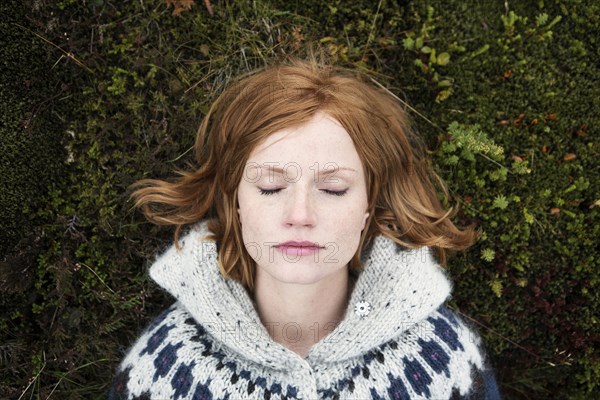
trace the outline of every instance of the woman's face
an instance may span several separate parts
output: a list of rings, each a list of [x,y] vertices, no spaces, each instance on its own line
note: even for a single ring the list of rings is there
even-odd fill
[[[312,120],[302,126],[278,131],[270,136],[252,152],[246,165],[244,175],[238,187],[239,216],[246,249],[257,265],[257,273],[284,283],[312,284],[322,280],[346,267],[358,248],[361,232],[365,228],[368,204],[366,183],[362,163],[347,131],[334,119],[323,113],[317,113]],[[306,241],[318,244],[318,248],[283,247],[279,245],[289,241]]]

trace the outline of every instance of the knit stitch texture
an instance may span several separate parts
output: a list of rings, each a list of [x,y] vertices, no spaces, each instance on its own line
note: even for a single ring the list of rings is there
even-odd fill
[[[451,294],[452,285],[444,270],[436,263],[430,249],[409,250],[382,236],[377,236],[362,254],[364,269],[355,273],[357,279],[343,319],[333,331],[314,345],[305,358],[272,340],[267,329],[262,323],[246,290],[238,281],[223,278],[218,269],[216,243],[203,237],[209,233],[205,220],[196,224],[181,238],[181,251],[172,246],[158,257],[150,269],[150,277],[176,298],[176,302],[153,321],[123,359],[109,393],[109,399],[441,399],[501,399],[494,375],[476,330],[443,304]]]

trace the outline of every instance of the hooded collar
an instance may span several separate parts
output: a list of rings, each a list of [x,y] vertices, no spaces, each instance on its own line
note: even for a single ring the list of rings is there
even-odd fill
[[[452,285],[444,270],[436,263],[429,248],[410,250],[403,248],[385,236],[376,236],[369,247],[365,248],[361,256],[364,267],[359,273],[344,316],[337,328],[311,348],[305,359],[273,340],[262,323],[246,289],[238,281],[223,278],[218,268],[216,243],[204,237],[210,233],[206,220],[193,225],[181,240],[182,249],[178,250],[173,245],[158,257],[150,269],[150,277],[159,285],[173,295],[195,320],[209,331],[215,339],[246,359],[277,370],[287,369],[293,364],[307,362],[312,365],[338,362],[361,355],[397,337],[412,326],[424,319],[447,299],[451,292]]]

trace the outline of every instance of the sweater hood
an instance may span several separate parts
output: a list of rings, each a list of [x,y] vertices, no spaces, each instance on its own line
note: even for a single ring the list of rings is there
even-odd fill
[[[272,340],[266,328],[261,322],[250,296],[241,283],[222,276],[218,268],[216,243],[204,237],[210,234],[206,220],[196,224],[180,239],[181,249],[177,250],[173,245],[158,257],[150,269],[150,277],[177,299],[181,306],[219,342],[233,351],[240,357],[277,370],[284,370],[296,363],[334,363],[361,356],[389,341],[400,336],[414,325],[425,319],[450,296],[452,285],[445,272],[434,259],[431,248],[410,250],[398,245],[390,239],[382,235],[376,236],[368,247],[364,248],[361,257],[364,268],[356,273],[357,277],[344,317],[335,330],[313,346],[304,358]]]

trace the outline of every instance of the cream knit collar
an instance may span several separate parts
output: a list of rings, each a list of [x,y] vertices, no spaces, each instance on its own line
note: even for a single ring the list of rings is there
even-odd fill
[[[227,346],[245,359],[279,370],[286,370],[293,364],[307,362],[313,364],[338,362],[361,355],[397,337],[412,326],[426,318],[450,296],[452,285],[444,270],[435,262],[430,249],[409,250],[402,248],[386,237],[377,235],[370,247],[364,250],[361,258],[364,266],[354,286],[345,316],[335,330],[311,348],[305,359],[271,339],[266,328],[261,323],[259,317],[245,288],[237,281],[223,278],[218,269],[215,241],[207,240],[203,236],[210,234],[205,220],[194,225],[181,239],[182,248],[178,251],[173,245],[158,257],[150,269],[150,276],[159,285],[170,293],[185,307],[195,320],[206,328],[216,340]]]

